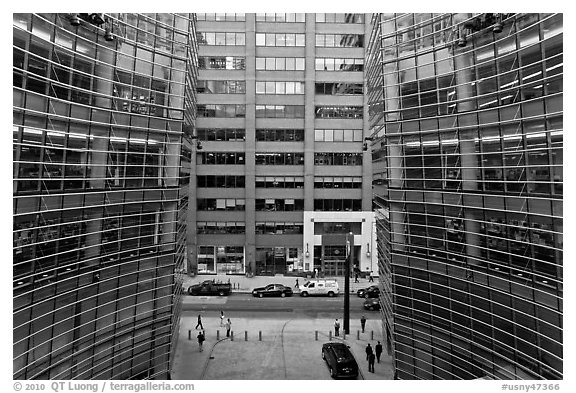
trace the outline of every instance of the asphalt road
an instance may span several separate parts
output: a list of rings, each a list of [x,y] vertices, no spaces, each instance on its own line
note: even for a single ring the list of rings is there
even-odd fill
[[[211,296],[184,296],[182,309],[184,313],[200,311],[231,311],[242,312],[252,315],[264,316],[268,314],[291,313],[293,317],[321,318],[344,312],[344,296],[340,295],[336,297],[302,297],[298,295],[284,298],[256,298],[249,294],[233,294],[225,297]],[[378,311],[368,311],[363,309],[364,300],[351,293],[350,298],[350,318],[358,318],[363,314],[369,315],[378,314]]]

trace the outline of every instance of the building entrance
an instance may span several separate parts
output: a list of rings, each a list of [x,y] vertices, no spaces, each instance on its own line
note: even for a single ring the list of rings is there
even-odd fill
[[[344,245],[340,246],[331,246],[323,246],[323,271],[326,276],[342,276],[345,274],[346,252],[346,248]]]

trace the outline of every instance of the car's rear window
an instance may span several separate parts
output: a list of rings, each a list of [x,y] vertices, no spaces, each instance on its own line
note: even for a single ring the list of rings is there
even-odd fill
[[[337,357],[341,358],[345,358],[350,357],[349,352],[345,346],[333,346],[334,351]]]

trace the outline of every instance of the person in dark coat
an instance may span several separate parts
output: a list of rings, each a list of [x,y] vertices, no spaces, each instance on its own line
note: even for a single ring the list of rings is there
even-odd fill
[[[205,340],[205,336],[203,331],[201,330],[198,334],[197,338],[199,346],[199,351],[202,352],[203,350],[203,343]]]
[[[360,319],[362,331],[363,334],[365,331],[366,320],[367,320],[365,316],[363,314],[361,318],[362,319]]]
[[[228,317],[226,324],[225,322],[225,327],[227,331],[226,333],[226,337],[230,337],[231,323],[230,317],[229,319]]]
[[[368,358],[368,362],[369,372],[375,373],[374,372],[375,359],[375,355],[372,353],[371,353]]]
[[[375,347],[375,352],[376,358],[378,363],[380,363],[380,359],[383,349],[381,344],[379,340]]]
[[[199,313],[197,321],[197,325],[196,325],[195,329],[198,329],[198,326],[200,326],[201,330],[204,330],[202,323],[201,315]]]
[[[371,343],[368,343],[366,349],[365,348],[366,356],[366,360],[369,360],[369,357],[372,353],[373,355],[373,349],[370,344]]]
[[[334,326],[335,332],[335,336],[339,336],[340,324],[341,323],[337,320],[339,319],[335,319]]]

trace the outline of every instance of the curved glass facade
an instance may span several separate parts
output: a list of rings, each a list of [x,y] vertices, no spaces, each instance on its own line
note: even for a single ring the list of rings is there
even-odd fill
[[[563,19],[562,14],[379,14],[374,16],[367,58],[369,113],[372,138],[375,202],[381,275],[384,287],[383,312],[389,347],[393,348],[397,379],[562,379],[563,373],[562,327],[563,199]]]
[[[13,14],[13,207],[13,378],[18,379],[118,379],[167,378],[178,325],[182,277],[185,261],[186,218],[192,143],[189,132],[194,126],[197,55],[194,22],[192,14]]]

